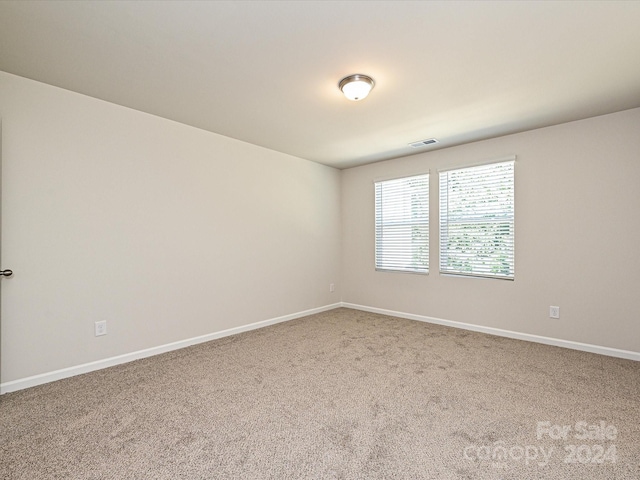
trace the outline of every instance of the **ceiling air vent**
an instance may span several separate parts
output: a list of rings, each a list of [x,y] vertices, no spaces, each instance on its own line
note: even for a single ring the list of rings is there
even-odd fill
[[[439,141],[434,138],[430,138],[432,139],[423,140],[415,142],[410,143],[409,145],[414,148],[418,148],[437,143]]]

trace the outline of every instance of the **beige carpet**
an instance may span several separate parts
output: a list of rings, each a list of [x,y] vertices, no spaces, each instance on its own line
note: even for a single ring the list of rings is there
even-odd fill
[[[0,479],[532,479],[640,479],[640,363],[345,309],[339,309],[18,392],[0,396]],[[593,438],[575,438],[586,432]]]

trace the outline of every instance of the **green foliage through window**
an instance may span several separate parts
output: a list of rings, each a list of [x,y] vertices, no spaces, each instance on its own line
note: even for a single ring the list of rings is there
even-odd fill
[[[428,273],[429,265],[429,174],[384,181],[375,183],[375,227],[376,231],[375,252],[375,264],[377,270],[384,270],[420,273]]]
[[[446,273],[510,279],[514,279],[514,161],[509,161],[462,169],[441,172],[439,176],[440,188],[440,273]]]

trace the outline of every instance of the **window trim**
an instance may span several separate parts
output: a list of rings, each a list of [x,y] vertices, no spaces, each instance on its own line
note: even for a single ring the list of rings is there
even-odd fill
[[[506,155],[508,156],[493,158],[489,160],[484,160],[475,162],[471,162],[462,164],[458,164],[454,166],[436,169],[436,173],[438,173],[438,181],[439,179],[439,174],[457,170],[462,170],[464,169],[491,165],[497,163],[516,162],[518,156],[514,155]]]
[[[516,177],[515,173],[516,169],[516,155],[508,156],[492,160],[437,170],[438,174],[438,236],[439,246],[438,250],[439,274],[443,276],[475,278],[496,279],[515,281],[515,276],[516,257],[515,254],[515,233],[516,227],[515,202],[516,196],[515,191]],[[488,166],[501,163],[513,163],[513,182],[512,186],[513,190],[513,214],[510,220],[513,234],[511,265],[511,274],[507,275],[469,272],[450,270],[452,269],[443,270],[443,240],[445,236],[443,226],[442,175],[448,172],[457,171]]]
[[[391,273],[403,273],[423,275],[428,275],[431,267],[430,236],[430,232],[431,224],[430,220],[431,214],[430,197],[431,193],[431,173],[429,169],[425,172],[399,176],[375,179],[373,182],[374,204],[374,268],[376,272]],[[379,258],[380,253],[378,247],[381,241],[379,238],[379,229],[384,227],[379,224],[378,217],[379,213],[378,206],[378,185],[384,183],[426,176],[427,181],[426,186],[427,191],[426,194],[427,207],[426,220],[426,246],[427,250],[426,261],[427,264],[426,269],[417,268],[413,269],[409,268],[395,268],[383,265]],[[415,224],[424,224],[424,220]],[[412,225],[410,222],[406,225]]]

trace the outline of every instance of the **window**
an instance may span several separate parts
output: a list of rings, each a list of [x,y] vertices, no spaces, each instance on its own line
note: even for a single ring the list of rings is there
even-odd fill
[[[514,279],[514,160],[475,167],[439,172],[440,192],[440,273],[452,274],[509,279]]]
[[[375,262],[376,270],[395,271],[418,273],[428,273],[429,265],[429,174],[415,176],[379,182],[375,182]]]

